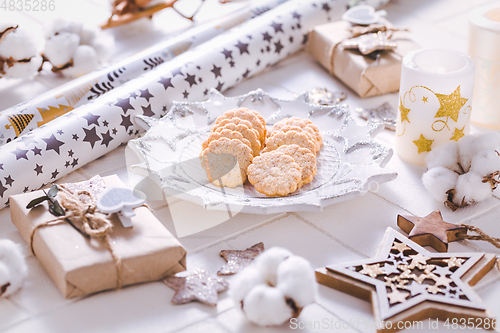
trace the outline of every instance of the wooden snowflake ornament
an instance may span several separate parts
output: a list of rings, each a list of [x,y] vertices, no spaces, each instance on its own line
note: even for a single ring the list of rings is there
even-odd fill
[[[385,325],[377,325],[378,332],[399,330],[397,324],[401,322],[415,321],[436,318],[443,320],[457,318],[472,318],[480,327],[494,329],[496,322],[472,287],[495,265],[495,255],[480,253],[432,253],[389,227],[376,256],[372,258],[350,263],[327,266],[316,271],[317,282],[372,302],[375,321]]]

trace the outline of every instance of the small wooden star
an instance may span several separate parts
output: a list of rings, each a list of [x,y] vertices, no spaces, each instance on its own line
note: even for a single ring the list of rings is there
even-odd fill
[[[436,210],[424,217],[412,216],[406,216],[398,215],[397,222],[399,227],[409,234],[410,239],[423,246],[430,246],[440,252],[447,252],[448,248],[448,243],[453,241],[462,240],[467,233],[467,228],[465,227],[449,223],[444,221],[439,210]]]
[[[228,283],[223,278],[211,277],[205,270],[197,269],[191,273],[183,272],[179,273],[174,276],[167,277],[163,279],[165,284],[176,291],[172,299],[172,303],[177,305],[197,301],[212,306],[216,306],[218,299],[218,293],[228,290]]]
[[[360,271],[361,274],[365,274],[371,276],[372,278],[376,278],[379,275],[386,274],[386,272],[380,268],[380,264],[376,264],[374,265],[365,265],[361,266],[364,268]]]
[[[217,273],[217,275],[230,275],[235,274],[239,272],[248,266],[258,255],[264,251],[264,243],[260,242],[245,250],[222,250],[219,255],[224,258],[227,262]]]
[[[409,294],[410,293],[400,291],[397,289],[393,288],[392,292],[388,293],[387,296],[389,300],[390,304],[399,303],[403,303],[406,299]]]
[[[449,265],[447,266],[451,268],[454,267],[461,267],[464,261],[464,259],[453,257],[449,258],[451,259],[443,260],[443,261]]]

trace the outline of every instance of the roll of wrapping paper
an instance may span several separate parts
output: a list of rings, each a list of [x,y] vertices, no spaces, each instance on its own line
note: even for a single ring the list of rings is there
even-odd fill
[[[134,122],[134,115],[157,117],[165,115],[172,101],[196,101],[204,99],[212,86],[222,91],[260,72],[302,48],[312,27],[341,17],[348,0],[291,0],[175,58],[168,63],[158,67],[97,99],[40,127],[0,148],[0,195],[6,205],[8,196],[40,188],[107,153],[139,134],[142,130]]]
[[[183,53],[244,22],[266,12],[288,0],[267,0],[257,2],[228,15],[224,18],[199,26],[166,41],[156,45],[104,69],[92,72],[55,89],[40,95],[33,99],[4,110],[0,115],[0,146],[35,129],[56,118],[105,94],[124,83],[145,73]]]
[[[500,105],[498,101],[500,97],[500,6],[498,3],[492,6],[482,7],[475,10],[469,15],[469,37],[468,50],[476,65],[475,82],[473,98],[471,121],[476,124],[487,127],[496,129],[500,129]]]

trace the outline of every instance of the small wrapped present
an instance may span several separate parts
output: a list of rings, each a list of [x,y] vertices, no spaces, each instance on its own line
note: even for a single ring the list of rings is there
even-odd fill
[[[185,261],[186,251],[179,242],[145,206],[135,208],[135,216],[131,217],[132,227],[124,228],[115,214],[106,215],[97,211],[94,202],[106,187],[126,187],[116,175],[103,178],[95,177],[88,181],[72,184],[58,185],[59,191],[52,201],[57,201],[60,205],[45,201],[30,209],[26,208],[32,200],[52,193],[42,190],[10,197],[10,207],[12,221],[62,293],[64,297],[71,298],[142,282],[160,280],[165,277],[185,270],[186,265]],[[62,210],[64,215],[56,216]]]
[[[318,26],[310,33],[307,48],[308,52],[330,72],[363,98],[399,91],[402,58],[409,52],[419,47],[409,39],[408,32],[394,28],[387,20],[382,19],[380,23],[367,26],[354,25],[346,21],[339,21]]]

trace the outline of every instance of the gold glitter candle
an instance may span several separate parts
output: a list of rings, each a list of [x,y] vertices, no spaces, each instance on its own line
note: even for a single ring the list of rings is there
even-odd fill
[[[395,145],[398,155],[405,161],[421,165],[425,164],[425,157],[434,147],[452,140],[457,141],[469,132],[474,78],[474,64],[471,57],[453,50],[433,48],[435,49],[421,49],[410,52],[403,58],[399,96],[398,118],[396,125],[396,138]]]
[[[500,95],[500,6],[498,3],[494,5],[478,8],[471,13],[469,17],[469,31],[468,50],[476,65],[475,85],[474,89],[473,102],[474,112],[471,119],[473,123],[490,128],[500,129],[500,105],[499,101]]]

